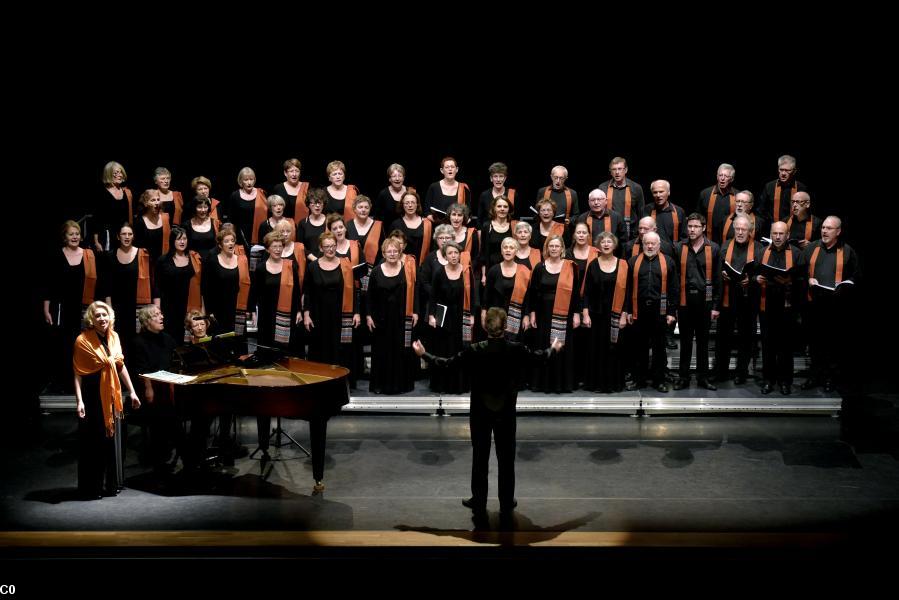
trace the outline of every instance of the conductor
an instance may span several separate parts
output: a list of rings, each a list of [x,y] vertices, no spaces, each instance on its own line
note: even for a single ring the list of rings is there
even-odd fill
[[[436,357],[428,353],[420,341],[416,340],[412,346],[416,354],[439,368],[448,366],[458,362],[460,367],[471,374],[470,428],[473,450],[471,483],[472,497],[462,501],[463,505],[476,513],[486,513],[488,485],[488,468],[492,434],[496,442],[500,510],[501,514],[509,515],[518,503],[514,499],[515,476],[514,467],[516,440],[516,403],[520,380],[535,362],[547,360],[553,351],[558,352],[565,345],[556,338],[548,349],[533,351],[520,343],[507,341],[504,336],[507,314],[502,308],[494,307],[487,311],[485,323],[488,339],[467,347],[451,358]]]

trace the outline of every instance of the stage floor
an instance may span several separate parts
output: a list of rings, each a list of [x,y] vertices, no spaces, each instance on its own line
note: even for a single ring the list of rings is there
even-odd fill
[[[330,420],[324,493],[313,494],[310,460],[290,447],[271,452],[278,459],[265,465],[258,459],[238,459],[234,467],[213,469],[198,478],[155,475],[138,461],[141,439],[139,427],[131,426],[127,456],[127,487],[118,497],[89,502],[76,499],[76,416],[69,411],[45,414],[28,442],[6,442],[0,469],[4,490],[0,505],[0,544],[4,559],[83,555],[176,555],[214,552],[234,556],[321,556],[338,548],[503,548],[508,549],[569,548],[640,548],[785,551],[887,544],[899,530],[899,396],[853,398],[845,403],[843,416],[742,414],[626,416],[528,413],[519,417],[516,466],[518,506],[511,521],[500,519],[496,497],[496,462],[492,456],[487,520],[474,520],[460,500],[468,498],[471,454],[467,417],[345,413]],[[242,443],[255,449],[255,419],[243,418],[239,426]],[[302,421],[284,421],[285,429],[301,441],[308,439],[308,425]]]

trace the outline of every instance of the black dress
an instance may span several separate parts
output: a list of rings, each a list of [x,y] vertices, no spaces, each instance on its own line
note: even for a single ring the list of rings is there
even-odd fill
[[[279,195],[285,200],[285,207],[283,215],[285,217],[293,220],[296,212],[295,210],[297,198],[297,195],[293,195],[288,193],[284,184],[284,181],[274,186],[270,195]],[[303,185],[301,181],[299,185]]]
[[[534,268],[528,292],[528,303],[530,310],[536,314],[537,324],[533,337],[534,348],[548,348],[551,344],[551,324],[557,284],[560,274],[552,274],[546,271],[544,263],[540,263]],[[549,393],[571,392],[574,388],[574,367],[573,354],[567,341],[560,353],[554,353],[542,367],[534,370],[531,382],[531,390]],[[566,330],[566,340],[571,340],[572,328],[572,314],[579,309],[579,291],[575,286],[569,307]]]
[[[258,324],[257,337],[258,343],[267,346],[285,346],[285,344],[277,343],[275,339],[275,330],[276,316],[282,273],[269,273],[265,260],[261,260],[252,276],[252,287],[251,296],[255,298],[258,311]],[[296,317],[300,304],[300,296],[302,292],[300,288],[296,262],[291,260],[290,265],[293,271],[293,292],[291,300],[290,325],[292,338]],[[286,268],[285,262],[281,268]]]
[[[255,214],[255,199],[251,200],[244,200],[240,195],[240,190],[235,190],[230,196],[225,204],[224,209],[223,221],[232,223],[237,229],[237,243],[243,245],[248,253],[250,245],[252,245],[253,225]]]
[[[232,269],[222,267],[216,254],[208,257],[202,267],[201,286],[207,314],[215,317],[216,324],[209,333],[216,334],[230,332],[235,330],[236,306],[239,289],[239,270],[237,266]]]
[[[488,310],[494,307],[501,308],[508,312],[509,305],[514,288],[515,276],[507,277],[503,274],[501,264],[495,264],[486,273],[485,299],[482,308]],[[522,314],[527,314],[525,306]]]
[[[175,265],[173,252],[160,258],[157,264],[155,274],[155,281],[160,300],[160,307],[164,317],[164,331],[176,340],[180,341],[185,338],[184,318],[186,317],[190,282],[195,273],[189,258],[186,266],[180,267]]]
[[[502,262],[501,245],[502,241],[507,237],[514,237],[511,225],[506,232],[498,232],[494,230],[492,222],[490,222],[482,228],[481,235],[481,243],[479,264],[484,266],[487,271],[493,266]]]
[[[587,360],[587,355],[585,351],[589,340],[590,332],[587,328],[582,326],[577,329],[573,330],[573,334],[568,345],[570,345],[569,351],[573,352],[574,364],[575,386],[577,387],[584,381],[585,373],[593,368]],[[575,281],[575,289],[580,290],[587,268],[587,259],[579,259],[574,257],[573,250],[569,251],[570,260],[574,261],[578,267],[577,272],[578,277]]]
[[[122,349],[127,364],[131,365],[130,361],[133,341],[139,328],[136,315],[138,307],[137,302],[137,293],[139,262],[139,253],[136,253],[134,258],[130,263],[122,264],[117,257],[117,252],[113,251],[108,256],[106,295],[111,297],[113,310],[115,314],[115,329],[119,336]]]
[[[401,202],[395,200],[390,192],[389,187],[384,187],[378,194],[375,204],[372,209],[372,217],[386,223],[391,223],[402,213],[402,206]]]
[[[597,259],[587,269],[583,303],[589,310],[592,323],[587,343],[584,349],[590,369],[585,372],[584,389],[606,393],[622,391],[624,382],[619,343],[611,343],[611,323],[612,305],[619,266],[611,273],[603,272]]]
[[[314,326],[307,336],[310,349],[310,360],[331,364],[338,364],[350,369],[350,387],[355,387],[358,374],[358,362],[356,358],[356,345],[352,343],[345,344],[341,343],[343,280],[342,270],[338,267],[330,271],[321,268],[317,261],[308,265],[305,281],[305,295],[304,310],[308,310]],[[354,286],[353,312],[358,313],[358,292]]]
[[[446,305],[447,309],[442,328],[438,319],[437,329],[432,329],[431,340],[432,352],[439,356],[452,356],[461,351],[469,343],[463,342],[463,309],[464,287],[463,279],[465,272],[456,280],[449,279],[445,267],[436,269],[433,280],[428,315],[434,315],[438,304]],[[461,393],[468,392],[470,388],[469,374],[456,365],[441,369],[431,369],[431,390],[440,393]],[[472,281],[471,290],[471,309],[473,315],[477,314],[478,298],[476,282]],[[469,270],[469,277],[473,272]]]
[[[204,232],[200,232],[193,229],[191,222],[187,221],[184,225],[187,233],[188,243],[188,250],[198,252],[203,259],[214,253],[217,246],[216,239],[216,233],[214,227],[210,226],[209,230]]]
[[[304,245],[306,250],[307,255],[312,254],[317,257],[322,257],[322,252],[319,246],[319,239],[321,235],[325,231],[326,223],[324,219],[321,225],[315,225],[311,223],[308,217],[299,223],[296,235],[296,240]]]
[[[107,437],[100,393],[100,371],[93,374],[81,376],[81,387],[82,399],[85,406],[85,417],[78,422],[79,453],[78,458],[78,489],[80,497],[94,499],[102,495],[113,496],[124,486],[124,479],[122,449],[122,419],[115,419],[115,433],[113,437]],[[101,342],[108,355],[108,339],[101,337]]]
[[[395,277],[387,277],[380,266],[372,271],[367,294],[369,313],[376,327],[372,333],[372,357],[370,383],[370,392],[381,394],[398,394],[413,391],[417,370],[417,359],[411,348],[404,345],[404,332],[406,297],[406,281],[403,268]],[[419,315],[416,295],[416,306],[413,311]]]
[[[127,196],[123,193],[121,200],[116,199],[105,186],[102,191],[98,192],[93,209],[93,216],[89,223],[85,238],[90,237],[90,247],[93,248],[93,235],[98,234],[99,241],[105,249],[113,250],[118,247],[117,233],[123,224],[128,223],[130,219]],[[134,209],[138,207],[138,198],[133,198]]]
[[[423,243],[424,229],[424,220],[415,228],[409,228],[402,217],[393,221],[390,226],[387,235],[392,231],[398,229],[404,233],[406,237],[406,246],[404,252],[405,254],[415,256],[417,264],[421,262],[419,260]]]
[[[135,218],[133,230],[134,230],[134,238],[133,245],[138,248],[142,248],[147,250],[149,254],[151,267],[155,268],[156,262],[162,254],[163,236],[163,227],[152,229],[147,228],[143,218],[139,216]]]
[[[82,303],[82,292],[84,284],[84,258],[78,265],[70,266],[63,251],[57,250],[52,254],[45,279],[47,286],[43,297],[50,301],[50,313],[58,329],[54,332],[54,373],[51,374],[64,389],[71,388],[72,347],[81,330],[82,318],[85,307]],[[102,297],[101,276],[98,272],[97,284],[94,299]],[[103,265],[98,264],[99,271]]]

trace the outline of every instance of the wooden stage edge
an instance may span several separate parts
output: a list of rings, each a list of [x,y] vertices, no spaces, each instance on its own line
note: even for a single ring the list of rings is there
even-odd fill
[[[845,533],[709,532],[587,532],[431,530],[421,531],[401,531],[10,531],[0,532],[0,548],[52,548],[155,547],[164,548],[317,547],[352,548],[398,547],[483,547],[498,546],[564,548],[729,548],[733,549],[786,548],[821,548],[839,546],[851,540]]]

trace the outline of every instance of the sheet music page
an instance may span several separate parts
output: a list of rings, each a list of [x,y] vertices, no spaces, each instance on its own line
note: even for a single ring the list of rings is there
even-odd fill
[[[140,376],[156,381],[159,381],[169,383],[183,384],[191,382],[198,378],[196,376],[179,374],[163,370],[160,370],[155,372],[140,374]]]

